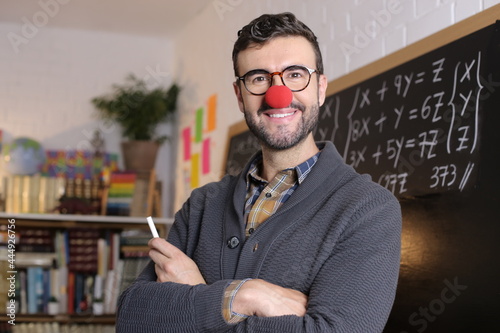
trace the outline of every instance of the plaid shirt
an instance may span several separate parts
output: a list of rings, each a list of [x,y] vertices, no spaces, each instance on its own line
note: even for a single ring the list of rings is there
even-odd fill
[[[295,190],[304,180],[318,160],[320,152],[309,159],[295,167],[280,171],[269,183],[258,175],[262,167],[262,155],[253,161],[247,174],[247,193],[244,211],[246,223],[246,236],[249,237],[259,225],[266,221],[271,216],[285,203]],[[244,320],[247,316],[232,311],[232,303],[237,292],[244,282],[250,279],[243,280],[235,280],[226,288],[223,303],[223,316],[228,323],[236,323]]]

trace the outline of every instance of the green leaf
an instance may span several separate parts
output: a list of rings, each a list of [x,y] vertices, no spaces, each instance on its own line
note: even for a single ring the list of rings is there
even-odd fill
[[[137,78],[132,74],[127,77],[125,84],[113,84],[113,94],[95,97],[91,101],[97,110],[99,118],[108,123],[116,123],[121,127],[123,136],[130,140],[154,140],[162,143],[169,139],[166,135],[158,136],[156,131],[159,124],[172,121],[177,105],[177,101],[180,89],[174,82],[168,89],[159,87],[152,90],[148,90],[144,81]]]

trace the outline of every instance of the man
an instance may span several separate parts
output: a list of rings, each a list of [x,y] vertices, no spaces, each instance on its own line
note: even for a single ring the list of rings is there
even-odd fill
[[[195,190],[177,214],[167,241],[159,238],[150,240],[152,261],[132,286],[121,295],[117,318],[117,332],[368,332],[382,332],[393,303],[399,268],[401,217],[399,204],[389,192],[345,164],[331,142],[315,143],[311,132],[318,122],[319,107],[324,103],[327,84],[317,40],[313,33],[290,13],[260,16],[241,30],[233,50],[233,66],[237,77],[234,88],[238,103],[250,129],[259,139],[262,149],[237,177],[226,176],[219,182],[209,184]]]

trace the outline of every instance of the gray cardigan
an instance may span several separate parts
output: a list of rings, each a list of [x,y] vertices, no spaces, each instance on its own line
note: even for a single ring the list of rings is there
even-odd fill
[[[399,203],[390,192],[370,180],[369,176],[357,174],[353,169],[345,164],[331,142],[327,141],[318,161],[305,180],[282,207],[245,240],[245,224],[243,220],[246,169],[237,177],[227,176],[218,182],[208,184],[193,191],[191,196],[176,215],[168,240],[182,250],[198,264],[207,284],[194,286],[171,283],[157,283],[153,266],[151,262],[132,286],[120,296],[117,317],[117,332],[270,332],[323,332],[370,333],[382,331],[393,304],[399,271],[401,226],[401,215]],[[296,289],[308,295],[307,313],[304,317],[288,316],[265,318],[253,316],[238,324],[227,324],[222,317],[221,309],[224,290],[232,279],[259,278],[284,287]]]

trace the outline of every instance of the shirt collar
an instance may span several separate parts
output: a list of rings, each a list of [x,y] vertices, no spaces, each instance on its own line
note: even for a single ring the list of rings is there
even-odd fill
[[[297,176],[297,180],[300,185],[310,172],[317,161],[321,153],[321,149],[319,152],[307,160],[300,164],[294,167],[288,168],[281,171],[284,172],[290,170],[295,170]],[[267,184],[268,182],[259,176],[260,171],[262,168],[262,155],[258,154],[251,164],[249,170],[247,174],[247,186],[253,181],[258,182],[263,184]]]

